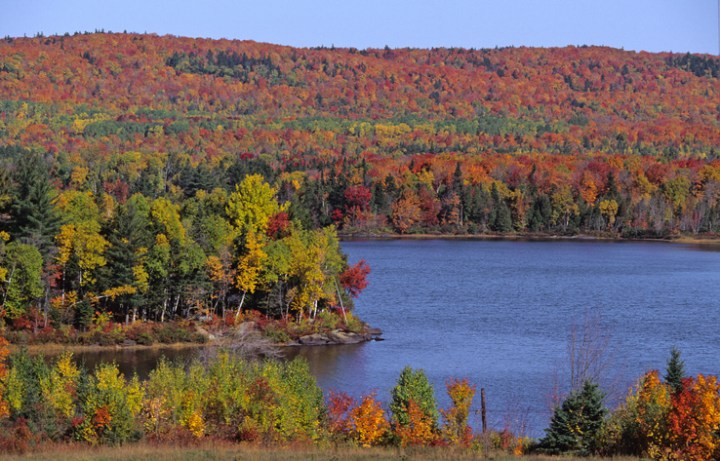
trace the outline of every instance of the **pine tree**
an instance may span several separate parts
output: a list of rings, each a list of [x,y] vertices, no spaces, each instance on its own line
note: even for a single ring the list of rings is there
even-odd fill
[[[509,232],[513,230],[511,212],[505,200],[501,197],[495,184],[493,183],[491,194],[494,208],[491,214],[490,225],[491,223],[491,229],[498,232]]]
[[[596,450],[596,438],[603,424],[607,411],[603,404],[604,396],[596,383],[588,380],[583,385],[582,389],[572,392],[555,411],[545,437],[540,442],[540,447],[542,451],[555,454],[571,451],[586,455],[591,454]]]
[[[684,361],[680,357],[680,350],[673,346],[670,357],[667,363],[666,374],[664,377],[665,382],[671,387],[674,393],[679,393],[682,389],[682,381],[685,377]]]
[[[50,182],[47,163],[39,155],[31,154],[23,161],[19,162],[17,173],[17,185],[12,209],[13,225],[11,236],[23,242],[35,246],[41,253],[45,261],[47,261],[54,243],[54,238],[60,228],[60,219],[56,212],[52,202],[54,190]]]

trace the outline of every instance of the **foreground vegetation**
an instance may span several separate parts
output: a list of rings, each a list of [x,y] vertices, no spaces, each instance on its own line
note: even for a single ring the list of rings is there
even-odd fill
[[[64,445],[52,445],[37,452],[20,455],[8,455],[3,458],[9,461],[55,461],[59,457],[68,461],[92,460],[119,461],[143,461],[149,459],[160,461],[301,461],[309,460],[322,461],[395,461],[399,459],[422,461],[468,461],[482,459],[490,459],[498,461],[545,461],[558,459],[556,457],[537,455],[516,456],[494,451],[483,453],[437,447],[403,449],[378,447],[374,448],[359,448],[351,446],[315,447],[300,446],[280,447],[261,447],[249,445],[227,444],[214,442],[210,444],[206,442],[185,446],[161,445],[141,443],[123,446],[122,448],[106,447],[90,448],[78,444]],[[598,461],[603,458],[566,456],[561,459],[567,461]],[[638,460],[634,457],[613,458],[617,461]]]
[[[68,352],[51,362],[19,352],[8,357],[6,349],[0,345],[0,453],[43,452],[53,447],[82,452],[81,445],[92,447],[141,443],[138,453],[169,445],[196,447],[186,456],[203,456],[207,442],[218,443],[226,453],[271,447],[264,460],[283,455],[285,447],[300,447],[308,453],[319,451],[321,457],[331,454],[344,459],[365,459],[378,453],[387,458],[407,453],[422,459],[460,459],[501,454],[519,456],[526,453],[619,456],[644,456],[659,460],[711,461],[720,456],[720,384],[715,376],[686,377],[678,352],[673,354],[664,379],[655,370],[646,374],[619,407],[610,412],[603,404],[603,395],[596,384],[588,380],[568,395],[556,409],[543,439],[535,440],[504,430],[473,431],[468,422],[476,387],[464,379],[451,379],[445,384],[452,405],[446,409],[438,409],[433,388],[422,370],[403,369],[385,407],[372,393],[357,400],[341,392],[324,396],[304,362],[250,361],[225,352],[185,365],[160,361],[146,380],[121,375],[115,364],[102,364],[90,372],[78,367]],[[357,448],[385,447],[387,451],[362,451]]]

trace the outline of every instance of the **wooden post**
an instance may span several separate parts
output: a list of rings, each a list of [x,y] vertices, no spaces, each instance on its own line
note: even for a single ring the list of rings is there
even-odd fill
[[[481,387],[481,411],[482,429],[482,433],[486,433],[487,429],[486,410],[486,398],[485,389]]]

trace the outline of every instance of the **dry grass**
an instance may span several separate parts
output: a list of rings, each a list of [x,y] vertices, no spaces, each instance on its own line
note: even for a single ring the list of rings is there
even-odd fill
[[[306,460],[321,461],[373,461],[408,460],[427,461],[431,460],[448,461],[492,460],[497,461],[545,461],[550,460],[573,461],[597,461],[601,458],[544,457],[534,456],[519,457],[498,453],[485,454],[444,448],[410,449],[405,450],[377,448],[366,449],[351,447],[332,448],[302,447],[265,448],[256,446],[226,443],[205,444],[197,446],[157,446],[144,443],[139,443],[118,447],[91,448],[85,445],[46,445],[41,451],[22,455],[0,455],[0,459],[8,461],[142,461],[146,460],[159,461],[199,461],[204,460],[215,461],[302,461]],[[628,461],[634,458],[623,458]]]

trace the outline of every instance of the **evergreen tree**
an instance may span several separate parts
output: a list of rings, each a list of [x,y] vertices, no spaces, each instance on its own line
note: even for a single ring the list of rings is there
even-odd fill
[[[107,239],[110,244],[106,252],[107,264],[98,270],[98,286],[106,290],[111,288],[132,286],[136,285],[136,270],[141,261],[141,254],[152,245],[152,236],[149,231],[148,204],[144,199],[134,197],[125,204],[119,207],[116,216],[110,221],[106,231]],[[127,315],[131,308],[134,313],[144,300],[140,292],[124,294],[109,303],[114,313]]]
[[[540,449],[546,452],[556,454],[570,451],[588,455],[596,451],[596,438],[603,424],[607,411],[603,404],[604,395],[599,389],[598,385],[590,380],[586,380],[581,389],[572,392],[555,410],[545,437],[540,442]]]
[[[54,238],[60,228],[60,219],[55,210],[52,203],[54,191],[50,181],[48,164],[38,155],[30,154],[23,161],[19,162],[17,173],[17,184],[14,201],[12,206],[13,228],[11,233],[13,237],[23,242],[35,246],[40,252],[47,262],[52,247]]]
[[[492,185],[491,195],[494,207],[491,213],[490,223],[492,231],[503,232],[509,232],[513,230],[511,212],[505,200],[501,197],[495,184]]]
[[[460,196],[462,196],[464,187],[464,181],[461,167],[460,162],[457,162],[455,170],[453,175],[452,190]]]
[[[679,393],[682,389],[682,381],[685,377],[684,361],[681,359],[679,350],[674,346],[671,350],[671,354],[667,364],[666,373],[664,377],[665,382],[671,387],[674,393]]]

